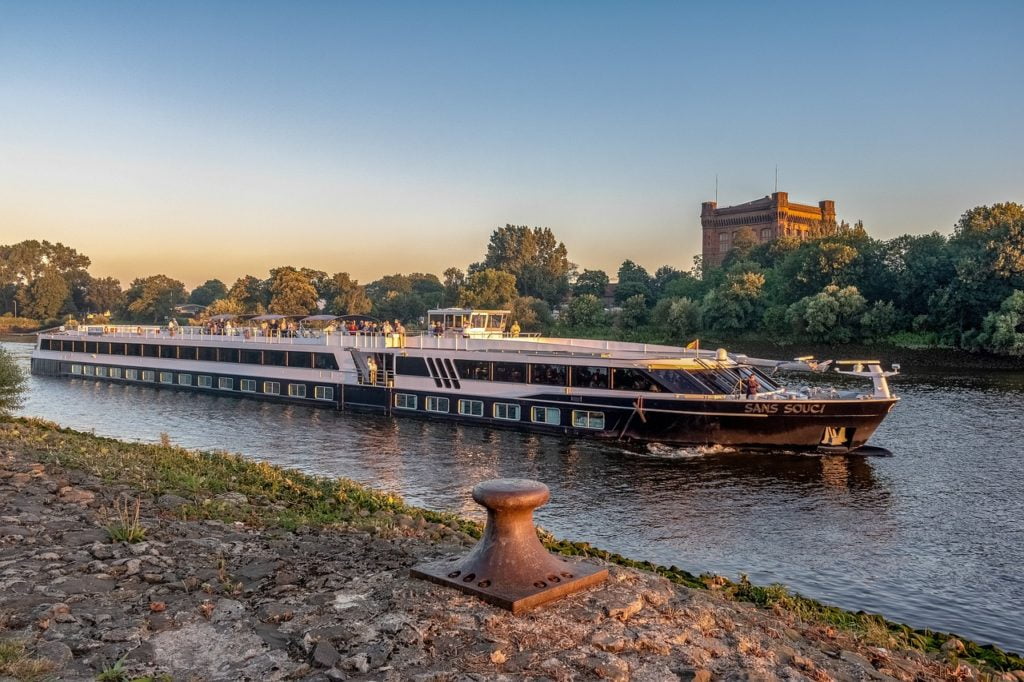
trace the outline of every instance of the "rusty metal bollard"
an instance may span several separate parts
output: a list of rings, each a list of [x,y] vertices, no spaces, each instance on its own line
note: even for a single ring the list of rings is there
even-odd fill
[[[589,563],[564,559],[547,552],[538,538],[533,521],[533,510],[551,499],[547,485],[528,479],[496,479],[483,482],[472,488],[473,499],[488,510],[487,524],[482,538],[467,556],[415,566],[411,571],[412,576],[428,580],[478,597],[489,603],[519,614],[605,580],[608,575],[608,569]]]

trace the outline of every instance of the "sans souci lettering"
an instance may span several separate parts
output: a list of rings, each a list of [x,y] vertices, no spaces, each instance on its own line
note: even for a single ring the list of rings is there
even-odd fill
[[[825,404],[821,403],[788,403],[783,405],[781,410],[783,414],[823,414],[825,410]],[[747,403],[743,412],[753,414],[776,414],[780,412],[780,403]]]

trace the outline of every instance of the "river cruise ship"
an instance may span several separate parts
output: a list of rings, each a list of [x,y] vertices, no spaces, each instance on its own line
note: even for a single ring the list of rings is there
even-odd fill
[[[836,365],[837,371],[872,381],[869,389],[855,390],[783,385],[775,370],[822,370],[829,365],[804,358],[788,362],[755,359],[727,352],[609,341],[506,334],[509,312],[445,309],[428,311],[427,333],[410,334],[352,331],[352,326],[322,315],[277,325],[284,315],[231,320],[206,327],[88,326],[40,334],[31,359],[32,373],[85,380],[130,383],[161,388],[277,401],[510,428],[577,437],[687,445],[718,445],[787,450],[851,451],[864,445],[897,401],[886,380],[896,371],[884,371],[877,360],[845,361]]]

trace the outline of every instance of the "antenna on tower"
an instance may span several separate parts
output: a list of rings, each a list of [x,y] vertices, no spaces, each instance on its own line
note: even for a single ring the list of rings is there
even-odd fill
[[[778,190],[778,166],[776,163],[775,170],[775,190],[774,190],[777,194]]]

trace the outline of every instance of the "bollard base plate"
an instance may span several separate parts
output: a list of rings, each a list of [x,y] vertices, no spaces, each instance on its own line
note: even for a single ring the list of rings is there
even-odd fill
[[[552,556],[553,561],[563,565],[556,573],[552,573],[530,584],[497,584],[481,576],[465,575],[458,569],[466,557],[461,557],[422,564],[413,567],[410,572],[413,577],[424,579],[475,596],[492,605],[508,610],[517,615],[531,610],[543,604],[600,583],[608,577],[608,569],[588,562],[565,560]]]

